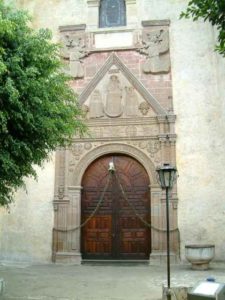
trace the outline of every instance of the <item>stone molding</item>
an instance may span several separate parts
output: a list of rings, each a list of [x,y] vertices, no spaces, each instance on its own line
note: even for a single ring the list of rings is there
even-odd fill
[[[72,192],[79,192],[84,188],[81,186],[68,186],[68,190]]]
[[[135,119],[119,118],[115,118],[113,121],[113,125],[116,126],[136,125],[153,125],[158,123],[158,116],[156,117],[144,117],[146,118],[140,117],[135,117]],[[93,119],[95,120],[90,119],[86,121],[86,123],[88,127],[97,126],[112,126],[112,121],[109,119]],[[166,123],[166,119],[165,117],[165,121]]]
[[[111,67],[111,66],[116,65],[117,67],[123,74],[131,84],[140,94],[150,105],[156,113],[162,115],[166,115],[167,113],[166,111],[160,104],[156,99],[144,86],[135,76],[125,65],[118,56],[114,53],[112,53],[108,58],[105,63],[99,71],[93,78],[86,87],[81,94],[79,98],[79,101],[81,105],[85,102],[100,81]]]

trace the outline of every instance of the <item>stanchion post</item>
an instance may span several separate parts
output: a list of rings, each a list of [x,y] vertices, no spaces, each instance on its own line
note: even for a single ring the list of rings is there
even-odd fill
[[[166,221],[167,247],[167,289],[168,287],[167,294],[167,300],[171,300],[170,283],[170,230],[169,209],[169,190],[172,189],[176,176],[176,172],[177,172],[176,168],[171,166],[170,164],[163,164],[162,166],[157,168],[156,170],[158,174],[161,187],[164,190],[166,190]]]

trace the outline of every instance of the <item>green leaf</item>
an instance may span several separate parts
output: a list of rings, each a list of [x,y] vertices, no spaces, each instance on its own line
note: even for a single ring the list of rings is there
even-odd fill
[[[16,10],[8,7],[0,0],[0,205],[9,205],[13,200],[13,195],[15,190],[23,185],[25,176],[36,176],[34,165],[41,165],[44,160],[48,158],[49,153],[55,150],[60,146],[67,146],[71,141],[75,133],[83,134],[87,130],[82,118],[82,112],[77,101],[77,97],[69,85],[70,78],[62,73],[62,68],[59,54],[60,49],[58,44],[52,43],[51,39],[52,35],[49,30],[43,29],[36,32],[30,28],[27,24],[30,18],[25,12]]]

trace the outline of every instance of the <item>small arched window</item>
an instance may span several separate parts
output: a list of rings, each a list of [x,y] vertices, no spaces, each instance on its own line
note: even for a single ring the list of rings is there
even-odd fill
[[[108,27],[125,26],[126,24],[126,8],[125,1],[123,0],[102,0],[100,4],[99,17],[99,28]]]

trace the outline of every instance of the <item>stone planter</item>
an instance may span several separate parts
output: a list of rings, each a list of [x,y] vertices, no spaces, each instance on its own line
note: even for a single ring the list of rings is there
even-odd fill
[[[192,265],[192,269],[197,270],[207,270],[209,267],[209,262],[214,258],[215,254],[215,245],[207,244],[195,244],[193,245],[186,245],[185,248],[185,254],[186,258]]]

